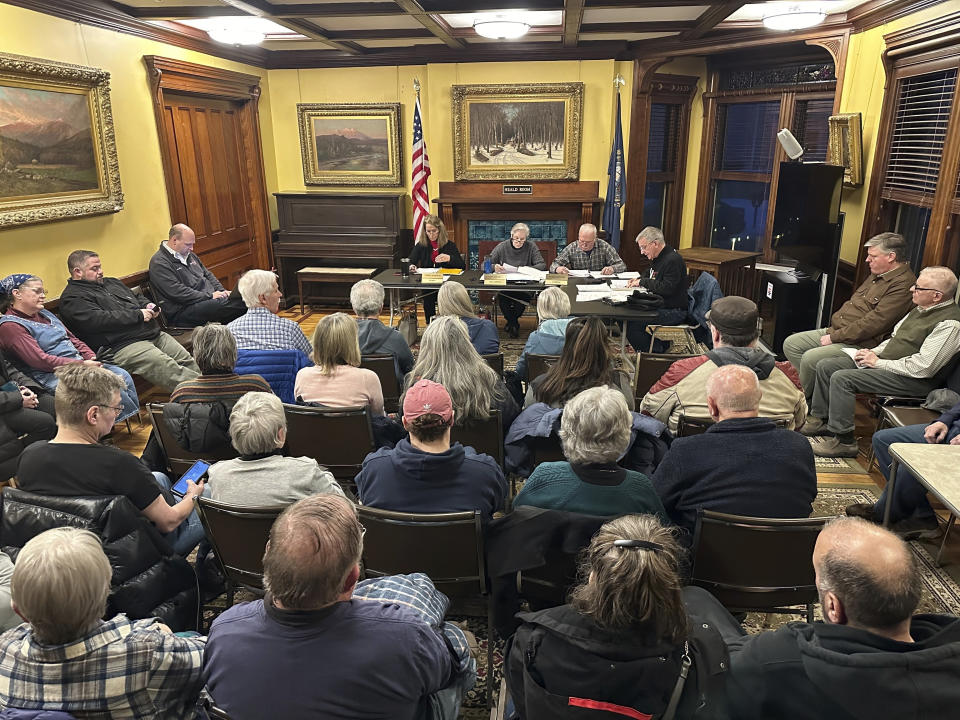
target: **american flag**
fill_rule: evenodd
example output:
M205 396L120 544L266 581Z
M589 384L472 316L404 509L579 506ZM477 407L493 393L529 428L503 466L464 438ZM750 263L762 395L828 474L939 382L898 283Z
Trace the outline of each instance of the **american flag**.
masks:
M419 237L423 221L429 214L429 197L427 187L427 179L430 175L430 168L426 145L423 138L419 95L416 100L413 123L412 187L411 193L413 209L413 224L414 240Z

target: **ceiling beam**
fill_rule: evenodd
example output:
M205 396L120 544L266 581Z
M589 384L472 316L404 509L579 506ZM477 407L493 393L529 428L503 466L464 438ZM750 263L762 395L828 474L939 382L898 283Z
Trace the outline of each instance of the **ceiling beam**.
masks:
M417 0L393 0L398 7L414 18L449 47L455 49L462 49L467 46L463 41L454 37L450 30L449 26L438 17L425 11Z
M264 0L221 0L226 4L234 8L242 10L248 14L275 22L283 27L329 46L350 55L356 55L365 53L365 48L350 42L342 42L334 40L325 35L321 29L308 22L291 18L278 18L273 13L273 6Z
M578 43L580 28L582 21L585 0L565 0L564 7L564 18L563 41L562 43L564 47L576 47Z
M698 17L693 28L682 33L679 39L684 41L691 40L695 40L701 37L742 7L748 2L738 0L728 1L710 8Z
M639 22L597 23L590 23L582 24L580 28L580 34L605 32L610 33L669 32L680 32L691 29L695 26L695 21L641 21Z

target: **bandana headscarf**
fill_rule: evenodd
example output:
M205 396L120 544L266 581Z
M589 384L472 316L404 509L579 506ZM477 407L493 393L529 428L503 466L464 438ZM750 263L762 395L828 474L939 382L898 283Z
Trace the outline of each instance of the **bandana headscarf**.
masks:
M0 282L0 287L7 296L11 295L13 290L18 289L23 283L35 277L31 274L18 273L9 275Z

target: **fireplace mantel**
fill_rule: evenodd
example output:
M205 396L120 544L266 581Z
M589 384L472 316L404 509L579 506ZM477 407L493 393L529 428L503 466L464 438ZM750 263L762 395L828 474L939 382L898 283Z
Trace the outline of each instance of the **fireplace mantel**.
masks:
M565 220L567 224L567 243L576 240L579 226L584 223L599 224L603 201L599 196L599 181L547 182L528 182L516 181L492 183L494 182L440 182L439 195L434 201L438 206L440 217L461 253L466 254L468 246L467 228L470 220ZM528 194L505 194L504 187L527 186L532 191Z

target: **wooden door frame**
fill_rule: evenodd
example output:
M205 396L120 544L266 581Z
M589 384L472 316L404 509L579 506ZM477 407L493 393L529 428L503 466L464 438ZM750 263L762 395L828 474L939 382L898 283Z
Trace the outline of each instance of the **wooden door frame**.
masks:
M259 76L246 74L159 56L145 55L144 59L151 88L169 207L173 209L177 192L172 150L169 146L164 125L165 91L241 103L237 109L248 184L246 191L250 200L249 223L256 265L264 269L273 267L271 232L259 122L258 105L261 92ZM171 223L181 220L171 217Z

